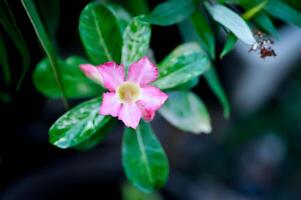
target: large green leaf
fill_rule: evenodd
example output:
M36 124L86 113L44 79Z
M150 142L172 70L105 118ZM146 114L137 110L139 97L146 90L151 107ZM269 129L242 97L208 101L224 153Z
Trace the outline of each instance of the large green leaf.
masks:
M117 4L111 3L110 4L106 4L106 5L111 11L115 16L119 25L119 26L121 33L123 33L128 24L131 20L131 17L129 13L121 6Z
M278 0L270 0L266 8L267 12L271 15L288 23L291 23L297 26L301 27L301 13L283 2Z
M178 47L167 56L158 66L159 72L159 76L158 80L153 84L161 89L169 89L187 82L196 77L199 76L207 70L210 66L210 62L205 52L203 52L199 45L193 42L191 43L186 43Z
M10 84L11 80L11 75L9 65L7 52L4 40L3 39L1 33L0 34L0 63L2 70L2 72L5 84L8 86Z
M167 180L169 171L168 165L168 161L166 157L165 153L160 144L158 140L152 130L150 125L142 120L136 130L130 128L126 128L123 138L122 147L122 161L125 172L128 178L136 187L145 192L150 192L154 190L163 186Z
M143 192L132 186L129 182L125 182L122 186L121 190L122 192L122 200L162 200L164 199L160 196L159 192L153 192L149 194Z
M201 99L191 92L187 91L175 91L168 93L169 97L168 100L159 111L162 116L173 125L181 130L191 132L197 134L202 133L210 133L211 129L210 118L207 110Z
M50 143L60 148L68 148L73 147L81 143L90 138L94 135L102 128L108 123L111 118L107 116L99 115L99 109L101 101L99 97L94 99L90 100L80 104L67 112L58 119L51 127L49 131Z
M238 38L245 43L249 45L253 45L256 41L250 29L245 21L237 14L228 8L222 5L217 4L213 5L206 3L206 7L211 15L212 15L213 19L227 28Z
M124 4L123 5L133 16L144 15L149 13L150 11L147 0L124 0L120 2Z
M17 88L18 90L29 68L30 60L30 54L23 36L16 23L13 15L8 4L7 0L1 0L0 3L0 21L6 31L16 47L20 53L22 58L23 68L21 75L17 84Z
M122 64L124 64L127 68L132 63L136 61L148 53L147 52L149 45L151 34L151 29L149 24L141 21L141 17L135 17L127 27L123 35L122 59Z
M200 38L200 43L204 50L205 49L207 52L213 60L215 57L215 42L214 35L212 31L210 25L209 27L208 21L203 14L199 11L195 11L191 17L191 20L195 29L195 30L198 34Z
M179 22L183 20L187 17L192 14L196 7L195 1L193 0L174 0L172 1L167 1L158 5L149 15L144 18L145 21L148 22L152 24L166 26L174 24Z
M80 16L79 28L80 36L86 51L89 57L94 64L101 64L105 62L113 60L118 63L120 62L121 52L122 39L120 30L119 25L115 16L109 8L102 4L98 3L89 3L83 10Z
M66 96L70 98L76 98L89 97L97 95L102 91L101 87L95 84L90 80L86 78L82 71L80 69L79 65L87 62L86 60L76 56L72 56L64 60L58 60L58 69L60 74L61 72L62 83L65 90ZM56 80L52 72L52 69L49 60L45 58L39 62L36 67L33 74L33 78L34 84L38 91L39 91L46 96L53 98L61 97L61 93L60 89L57 84Z
M207 82L209 86L213 92L217 97L221 103L223 107L224 115L224 117L228 118L230 114L230 105L226 95L222 86L219 81L218 77L214 68L214 66L210 66L212 67L205 73L205 77Z

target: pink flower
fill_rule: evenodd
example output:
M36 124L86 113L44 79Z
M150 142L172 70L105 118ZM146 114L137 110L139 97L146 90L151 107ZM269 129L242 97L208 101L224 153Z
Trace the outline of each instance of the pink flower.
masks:
M125 70L123 65L118 65L113 62L108 62L96 67L88 64L81 65L81 69L85 74L88 77L96 82L101 83L110 91L103 94L103 100L100 109L100 114L105 115L110 115L114 117L118 117L118 119L123 121L126 126L136 129L142 116L147 121L153 120L155 113L164 103L167 100L168 96L159 89L149 84L157 79L158 75L158 70L156 66L150 62L147 57L144 57L136 62L131 64L129 68L127 79L125 77Z

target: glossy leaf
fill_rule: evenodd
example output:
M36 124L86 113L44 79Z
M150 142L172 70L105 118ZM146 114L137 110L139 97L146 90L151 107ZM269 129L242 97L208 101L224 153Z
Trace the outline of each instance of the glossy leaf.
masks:
M228 35L223 49L220 55L220 59L221 59L233 49L237 41L237 37L232 33L230 33L232 32L228 33Z
M222 86L219 81L218 77L215 70L213 66L205 73L205 78L209 86L215 95L216 95L223 107L224 113L224 117L227 118L229 117L230 113L230 105L228 101L227 97Z
M153 84L161 89L167 89L172 88L185 83L199 76L205 72L210 66L210 62L205 52L204 53L198 44L193 42L191 43L187 43L179 46L173 51L158 65L159 73L159 77L155 83Z
M207 110L201 99L191 92L187 91L175 91L173 92L168 92L169 98L168 100L159 111L162 116L169 122L173 125L181 130L191 132L196 134L203 133L210 133L212 128L211 129L210 118Z
M65 90L67 98L78 98L89 97L97 95L102 91L101 87L95 84L91 80L87 79L81 70L80 71L79 65L87 62L86 60L76 56L72 56L64 60L58 60L58 70L62 75L62 83ZM38 91L39 91L43 94L48 97L55 98L61 97L61 92L56 82L56 80L52 72L51 64L47 58L45 58L38 63L35 70L34 69L33 78L34 84Z
M147 54L148 49L151 36L151 29L149 24L141 21L140 18L142 17L136 17L129 23L123 35L122 59L122 64L123 64L128 68L130 64L138 60Z
M168 165L168 161L164 151L154 133L151 128L150 124L143 121L142 120L136 130L128 128L126 128L123 136L122 149L122 162L125 173L129 180L139 189L145 192L150 192L163 186L167 180L169 171Z
M266 8L267 12L271 15L288 23L294 24L295 25L301 27L301 13L283 2L278 0L270 0Z
M191 20L195 29L196 33L197 32L200 39L200 43L204 50L205 49L207 52L213 60L215 57L215 42L214 35L204 15L199 11L195 11L191 17Z
M5 44L1 34L0 32L0 64L2 69L2 73L4 80L5 84L8 86L11 82L11 75L9 65L7 52Z
M250 29L245 21L237 14L233 11L226 7L225 6L216 4L217 5L209 5L207 2L205 5L209 12L212 16L214 20L221 24L232 32L238 38L245 43L249 45L253 45L256 41Z
M121 33L123 33L128 24L131 20L131 16L130 15L124 8L117 4L110 3L105 5L109 8L116 18L119 25L119 26Z
M99 109L101 101L100 97L85 102L80 104L67 112L58 119L51 127L49 132L50 142L54 145L60 148L68 148L73 147L85 141L93 136L110 121L110 117L101 115L99 113Z
M6 31L21 55L22 59L23 69L21 75L17 84L17 89L19 89L22 82L29 68L30 60L30 54L23 36L16 23L13 15L8 4L8 0L4 0L0 1L0 21Z
M181 22L183 20L192 14L196 7L194 0L174 0L172 1L166 1L158 5L149 15L144 18L145 21L156 25L166 26Z
M89 3L83 10L80 16L79 28L80 36L86 51L89 57L94 64L101 64L105 62L113 60L118 63L120 62L121 52L122 39L120 30L119 25L115 16L109 8L102 4L98 3Z
M279 39L279 35L277 30L272 21L269 17L268 15L263 12L262 12L258 14L254 17L254 21L264 30L271 34L274 38Z
M33 4L32 0L21 0L22 3L29 17L34 28L38 38L49 60L53 75L56 81L56 83L61 93L63 103L65 108L68 109L69 106L67 101L65 92L63 87L61 75L59 72L59 69L58 58L51 43L49 38L41 21L34 4Z

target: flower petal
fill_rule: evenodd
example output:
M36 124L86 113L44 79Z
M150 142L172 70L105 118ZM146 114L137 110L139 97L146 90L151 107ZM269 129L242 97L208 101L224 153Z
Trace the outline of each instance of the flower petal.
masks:
M103 97L102 102L100 109L100 114L105 115L110 115L114 117L118 117L117 116L119 112L121 107L121 103L120 103L116 94L117 93L111 92L105 92L107 93L103 93Z
M118 115L118 119L123 121L124 123L127 127L131 127L135 129L138 125L142 115L141 110L135 103L131 103L133 104L123 104Z
M128 76L128 81L136 82L136 83L142 85L140 86L144 86L152 82L157 79L158 75L158 70L156 66L152 63L149 60L146 56L136 62L131 64L129 69Z
M148 121L152 121L155 115L155 110L148 109L144 108L142 108L142 116L144 120Z
M122 65L118 65L114 62L108 62L99 66L98 68L102 76L104 83L104 87L111 91L115 91L116 87L122 83L124 82L124 77L125 75L124 70L124 66Z
M103 79L97 67L94 66L90 64L81 64L80 66L81 72L82 70L85 75L86 76L93 81L98 84L102 85L103 83Z
M163 92L159 89L155 87L152 86L149 86L141 88L141 97L137 102L137 103L143 111L147 110L147 112L154 111L158 110L164 103L167 100L168 96L168 95Z

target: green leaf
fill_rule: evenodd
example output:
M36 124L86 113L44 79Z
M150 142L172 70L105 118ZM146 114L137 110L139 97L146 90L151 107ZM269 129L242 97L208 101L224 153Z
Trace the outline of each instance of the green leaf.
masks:
M254 17L254 21L264 30L271 34L274 38L279 39L279 35L277 30L274 25L272 21L269 17L268 15L263 12L262 12L258 14Z
M168 161L164 151L155 135L152 130L150 125L142 120L136 130L130 128L126 128L123 138L122 147L122 162L125 173L128 178L136 187L144 192L150 192L163 186L167 180L169 171L168 166Z
M209 86L215 95L216 95L223 107L224 113L224 117L227 118L229 117L230 113L230 105L224 91L222 86L220 83L214 68L213 65L205 74L205 78Z
M58 60L58 69L62 76L62 83L65 90L67 98L78 98L89 97L97 95L102 91L101 87L95 84L84 75L79 66L81 64L87 63L87 61L77 56L72 56L64 60ZM56 82L56 80L52 72L52 69L49 60L45 58L39 62L36 67L33 74L33 80L34 84L38 91L39 91L43 94L48 97L55 98L61 97L61 92Z
M58 119L51 127L49 132L50 142L51 143L56 146L63 149L73 147L81 143L95 135L95 134L109 122L110 117L101 115L99 113L99 109L101 101L99 97L94 99L90 100L80 104L67 112Z
M153 84L161 89L167 89L172 88L187 82L194 78L198 77L206 71L210 66L210 62L205 52L204 53L197 43L192 42L190 43L186 43L178 47L174 50L158 65L159 73L159 77L155 83Z
M237 37L231 32L229 33L228 34L227 39L225 43L224 47L220 55L220 59L221 59L233 49L237 41Z
M245 21L237 14L228 8L222 5L214 4L216 5L210 5L206 2L206 7L211 15L212 15L213 19L227 28L238 38L245 43L249 45L253 45L256 41L250 29Z
M148 194L144 193L131 185L131 184L127 182L123 184L122 185L122 200L163 200L159 193L158 192L154 192L150 194Z
M144 18L145 21L155 25L168 26L180 22L192 14L196 7L194 0L175 0L171 1L167 1L158 5L149 15Z
M124 0L121 2L125 7L133 16L144 15L149 13L150 11L147 0Z
M21 0L24 7L29 17L34 28L38 38L50 62L51 68L52 68L52 72L55 78L58 87L61 92L62 100L65 108L68 109L69 106L67 101L65 92L62 83L61 75L58 70L59 67L57 55L56 54L48 36L36 10L35 6L31 0Z
M115 125L115 121L112 117L107 123L106 125L101 128L93 135L89 138L78 144L79 145L74 146L75 149L81 151L87 151L95 147L101 142L105 139L108 134L112 129L113 125Z
M196 33L197 32L200 39L200 43L204 50L205 49L207 52L213 60L215 57L215 42L214 35L204 15L199 11L195 11L191 17L191 20L195 29Z
M169 89L167 89L168 91L181 90L189 90L196 86L197 86L198 82L199 84L199 79L200 78L196 77L185 83Z
M122 64L123 64L128 68L130 64L136 61L142 57L147 54L148 49L151 36L151 29L149 24L144 22L140 21L141 17L135 17L128 25L123 35L122 59Z
M249 20L259 13L266 5L268 2L268 0L264 0L264 1L258 4L245 12L242 16L245 20Z
M284 22L291 23L297 26L301 27L301 13L283 2L278 0L270 0L266 8L267 12L274 17L284 21Z
M105 5L109 8L116 18L119 25L120 31L122 33L123 33L128 24L131 20L131 17L129 13L121 6L117 4L111 3Z
M1 1L0 2L0 21L6 31L21 55L22 58L23 68L21 75L17 84L17 89L19 89L24 78L29 68L30 60L30 54L22 34L18 27L16 23L13 15L8 4L7 0L3 0Z
M11 83L11 75L9 65L7 52L5 44L1 34L0 32L0 62L2 69L2 70L4 81L7 86Z
M162 116L169 122L173 125L181 130L191 132L196 134L203 133L210 133L212 128L211 129L210 118L207 110L201 99L191 92L187 91L175 91L168 93L169 97L168 100L159 111Z
M80 16L79 28L80 36L86 51L89 57L94 64L101 64L108 61L114 61L120 64L121 51L122 39L120 30L118 22L115 16L110 9L106 6L102 4L98 3L89 3L83 10Z

